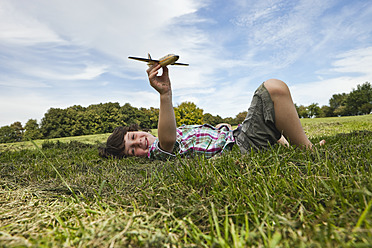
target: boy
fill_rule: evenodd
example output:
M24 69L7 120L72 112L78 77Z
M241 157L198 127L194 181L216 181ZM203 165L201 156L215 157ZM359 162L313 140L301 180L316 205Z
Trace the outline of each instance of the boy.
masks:
M291 144L308 149L312 149L312 144L307 137L302 127L288 88L284 82L276 79L270 79L261 84L254 94L246 119L237 129L231 130L226 124L214 127L207 124L176 127L176 123L172 100L172 91L168 68L155 63L147 69L150 85L160 94L160 105L157 138L149 133L139 131L134 127L117 127L107 140L106 148L100 148L100 155L104 157L111 156L117 157L134 156L162 159L178 155L186 156L198 153L203 154L208 158L221 153L236 144L244 154L252 149L265 149L274 144L279 143L288 146L286 138L290 140ZM162 75L158 75L161 67L163 71ZM321 140L320 145L324 144L325 140Z

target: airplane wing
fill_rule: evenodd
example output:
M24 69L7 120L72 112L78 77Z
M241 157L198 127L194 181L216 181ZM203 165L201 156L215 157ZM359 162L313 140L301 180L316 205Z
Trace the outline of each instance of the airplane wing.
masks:
M178 65L185 66L189 66L189 64L179 63L175 63L171 65Z
M127 58L137 60L144 62L159 62L159 60L155 60L146 58L132 57L131 56Z

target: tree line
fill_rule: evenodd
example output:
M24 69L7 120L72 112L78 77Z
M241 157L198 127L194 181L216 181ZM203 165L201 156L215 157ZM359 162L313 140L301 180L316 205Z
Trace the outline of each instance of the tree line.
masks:
M4 143L17 142L30 139L43 139L86 135L108 133L112 132L115 127L122 125L136 124L143 129L156 129L158 121L159 112L159 108L136 108L127 103L122 106L118 103L107 103L93 104L87 107L76 105L64 109L58 108L50 108L44 115L39 124L36 119L29 119L24 127L19 120L8 126L4 126L0 128L0 143ZM372 88L370 83L366 83L359 85L349 93L334 94L329 101L329 106L325 105L321 107L316 103L310 104L309 106L295 105L298 114L300 118L343 116L370 114L372 110ZM209 113L204 113L203 109L199 108L193 102L184 102L174 108L177 125L187 124L200 124L207 123L214 125L221 123L228 123L232 125L240 124L245 118L247 111L240 112L234 118L230 117L224 118L218 115L215 116Z
M321 107L316 103L313 103L308 106L299 105L301 106L295 105L298 114L300 118L324 117L347 116L352 116L359 115L370 114L372 110L372 90L371 83L367 82L361 85L357 85L357 88L352 90L350 93L334 94L329 101L329 105L325 105Z

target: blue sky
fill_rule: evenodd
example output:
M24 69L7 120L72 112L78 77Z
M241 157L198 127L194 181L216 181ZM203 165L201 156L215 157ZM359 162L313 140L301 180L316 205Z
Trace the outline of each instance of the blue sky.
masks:
M289 85L295 103L305 105L315 103L326 106L333 94L349 92L359 84L372 81L372 2L368 0L339 1L329 0L278 1L274 0L249 1L237 0L226 1L196 0L139 0L135 1L123 0L53 0L35 0L31 1L13 0L0 0L0 126L9 125L17 120L25 124L30 118L40 120L49 108L64 108L74 105L86 106L106 102L128 103L136 107L159 107L159 96L148 84L145 63L129 60L128 56L146 56L149 51L154 59L170 53L180 54L180 62L189 63L189 67L169 67L173 90L173 101L175 106L185 101L192 101L206 112L225 117L232 117L248 108L254 90L266 79L279 78Z

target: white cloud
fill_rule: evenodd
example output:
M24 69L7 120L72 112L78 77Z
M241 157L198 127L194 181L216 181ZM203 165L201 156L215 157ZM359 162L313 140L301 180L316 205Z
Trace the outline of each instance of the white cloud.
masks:
M29 40L28 45L43 41L57 42L53 45L38 47L22 48L24 59L15 63L13 67L27 75L46 80L74 80L94 78L103 73L110 67L110 74L121 75L115 69L138 71L139 65L127 59L128 55L137 56L146 56L147 52L151 52L154 58L160 57L170 52L180 54L183 60L194 62L194 67L187 80L183 81L180 87L192 87L201 79L196 75L203 73L208 74L213 71L212 67L204 62L211 61L212 51L214 47L205 34L196 28L193 23L201 21L193 13L204 4L203 1L180 0L175 2L163 0L158 1L146 0L130 2L114 0L106 1L91 1L87 0L75 1L56 0L56 1L36 0L32 2L23 2L7 1L3 2L12 10L4 22L24 27L29 22L29 28L19 29L19 33L26 37L29 33L35 33L34 43ZM95 64L89 64L81 65L81 59L97 59L89 57L90 51L96 51L116 59L110 62L122 63L126 67L102 65L96 60ZM61 46L59 37L63 37L66 42ZM54 34L55 39L43 39L52 35ZM72 54L69 49L77 53ZM14 50L20 50L16 46ZM28 39L24 39L25 44Z
M22 9L46 23L56 32L74 44L94 48L111 55L126 58L130 52L140 55L145 54L151 49L164 50L177 46L164 35L164 28L172 24L173 18L192 13L196 10L199 5L196 1L192 1L182 0L174 2L161 0L157 1L147 0L142 0L131 2L115 0L105 1L91 1L87 0L75 1L71 1L59 0L55 1L37 0L38 1L17 3L17 9Z
M361 73L365 75L372 76L372 46L370 47L352 50L341 54L337 56L337 60L333 63L334 68L333 71L347 73Z
M15 79L7 77L2 77L4 78L0 79L0 86L6 87L25 88L41 88L50 87L48 84L41 82L33 80L17 79ZM1 95L3 95L4 91L4 88L3 91Z
M50 42L54 42L63 43L63 40L52 30L44 23L42 23L35 18L22 12L21 10L14 8L10 2L4 1L0 1L0 42L5 42L14 44L25 45L30 45L40 43Z
M325 71L322 71L322 76L331 75L335 75L336 71L336 77L325 79L318 81L295 85L291 87L294 100L294 102L300 103L304 105L308 105L312 103L319 103L319 105L329 105L329 100L333 94L346 93L350 93L358 84L360 85L366 82L371 82L372 76L372 47L366 47L345 52L338 55L332 63L333 67Z
M160 101L159 94L154 91L156 90L154 90L150 92L148 91L126 92L122 91L115 92L110 99L106 99L106 102L111 101L111 102L115 100L112 99L116 99L116 101L121 103L122 105L126 103L130 103L133 106L138 108L142 107L146 108L155 107L159 108Z
M242 44L244 46L248 56L259 61L267 61L268 67L276 70L288 67L295 62L310 50L317 42L317 36L321 27L317 24L326 10L333 6L333 1L270 1L259 1L251 2L238 10L239 15L231 21L239 27L239 33L234 35L238 41L242 35L246 36L246 42Z
M52 97L45 96L41 94L34 93L24 90L21 95L18 91L8 91L7 94L1 94L1 100L0 111L1 115L0 126L9 125L16 121L20 121L23 125L30 119L37 119L39 123L44 114L51 106L55 104L55 100L52 99Z
M333 94L345 93L349 93L352 89L352 88L356 88L357 84L361 84L366 81L358 81L358 79L351 77L338 77L325 80L294 85L290 87L294 103L307 106L313 103L318 103L320 106L325 105L329 105L329 100ZM360 80L364 80L361 77Z
M204 111L206 113L210 113L214 115L219 115L224 118L225 117L235 117L239 113L243 111L247 111L251 101L253 94L254 90L260 85L258 84L253 85L251 90L239 84L228 82L224 87L220 87L213 92L213 94L205 94L199 99L200 106Z
M318 24L314 30L318 35L317 43L313 47L313 51L323 50L326 49L326 52L340 46L353 47L357 47L361 45L370 44L370 34L372 31L372 26L370 25L372 14L372 5L366 2L355 4L349 3L348 5L341 7L339 11L326 13L328 15L323 15L321 19L319 19Z
M80 68L76 65L75 66L79 68L74 68L69 67L67 71L66 68L53 68L55 70L50 70L51 68L44 68L27 66L29 67L25 69L24 68L23 72L29 75L41 78L45 80L54 80L52 81L69 80L73 81L76 80L90 80L95 78L99 76L107 71L107 66L103 65L84 65L83 68Z

